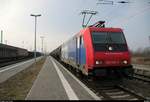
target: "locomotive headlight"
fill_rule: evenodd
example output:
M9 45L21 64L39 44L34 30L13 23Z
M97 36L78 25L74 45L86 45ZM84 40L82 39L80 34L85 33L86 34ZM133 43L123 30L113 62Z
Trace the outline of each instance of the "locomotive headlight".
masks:
M123 60L123 64L127 64L129 62L127 60Z
M98 61L94 62L98 65L98 64L102 64L104 62L100 61Z

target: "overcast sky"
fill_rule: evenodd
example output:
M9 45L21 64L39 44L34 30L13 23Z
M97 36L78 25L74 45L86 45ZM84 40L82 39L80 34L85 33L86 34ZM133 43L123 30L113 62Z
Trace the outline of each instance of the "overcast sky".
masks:
M131 2L127 4L120 4L116 2L120 0L114 0L114 5L97 5L98 0L0 0L0 30L3 30L4 35L3 42L14 46L23 47L29 50L33 50L34 46L34 17L29 16L31 13L36 14L41 14L42 16L37 18L37 50L40 51L41 49L41 41L40 36L45 36L44 42L44 46L47 51L51 51L52 50L70 38L75 34L81 29L82 29L81 25L83 16L79 14L81 11L86 9L91 10L95 10L99 12L98 14L94 16L90 22L92 24L100 20L106 20L106 26L111 27L119 27L123 28L128 44L130 49L135 50L140 47L144 48L145 47L150 46L150 44L148 40L148 36L150 36L150 0L125 0Z

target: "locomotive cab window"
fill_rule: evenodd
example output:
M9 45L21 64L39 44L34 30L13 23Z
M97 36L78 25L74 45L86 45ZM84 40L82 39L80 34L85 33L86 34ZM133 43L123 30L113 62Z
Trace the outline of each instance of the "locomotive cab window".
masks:
M96 43L114 43L121 44L125 44L125 37L124 39L123 33L119 32L108 32L110 33L104 32L93 32L92 35L94 45Z
M95 51L110 51L110 48L109 50L110 46L112 49L111 51L127 51L127 48L125 38L122 32L92 32L92 38L93 44Z
M109 36L110 40L109 39L110 42L108 43L114 43L121 44L125 44L125 39L123 33L117 32L112 32L108 34L110 35Z
M93 43L107 43L107 33L105 32L94 32L92 33Z

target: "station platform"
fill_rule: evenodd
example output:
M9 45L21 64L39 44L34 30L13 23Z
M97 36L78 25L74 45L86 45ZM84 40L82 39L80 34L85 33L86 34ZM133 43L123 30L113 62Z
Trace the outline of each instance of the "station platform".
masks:
M0 83L2 83L9 79L11 77L24 70L34 63L35 59L33 59L35 58L31 59L21 62L13 64L6 66L0 68ZM37 61L41 59L43 57L37 57L36 59Z
M46 60L44 65L43 66L43 67L39 73L39 74L33 85L26 98L26 100L101 100L100 97L99 97L94 93L80 81L73 75L61 65L61 64L51 57L48 57Z

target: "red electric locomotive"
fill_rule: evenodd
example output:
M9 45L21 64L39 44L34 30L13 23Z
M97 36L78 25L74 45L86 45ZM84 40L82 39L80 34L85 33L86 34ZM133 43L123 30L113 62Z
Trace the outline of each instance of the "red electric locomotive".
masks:
M88 75L100 76L104 76L112 74L119 75L123 76L126 75L132 74L133 71L131 63L131 58L130 54L125 37L123 33L123 30L119 28L105 28L104 21L100 21L95 24L91 26L87 27L82 30L77 34L65 43L64 43L58 48L56 48L60 50L56 51L52 51L54 52L58 52L54 54L58 56L59 56L60 60L64 62L75 67L76 69L80 71L84 74L90 76Z
M87 75L92 74L92 75L103 76L112 74L119 75L128 75L133 73L133 71L131 63L131 58L130 54L125 37L123 33L122 29L118 28L105 28L104 23L105 22L101 21L95 24L90 27L84 29L80 32L79 36L83 36L85 46L86 58L86 64L82 67L84 67L82 72Z

